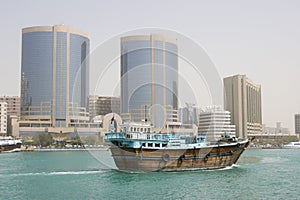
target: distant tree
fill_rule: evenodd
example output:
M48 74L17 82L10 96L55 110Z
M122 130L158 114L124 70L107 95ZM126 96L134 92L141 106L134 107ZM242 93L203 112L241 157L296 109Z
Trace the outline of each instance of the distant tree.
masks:
M53 144L53 137L49 134L41 134L40 138L41 144L41 146L49 146Z
M73 145L81 145L82 144L81 139L77 134L76 136L72 137L71 140Z
M34 135L32 139L33 139L33 144L36 146L40 146L41 144L40 145L40 140L39 135Z
M56 147L64 147L66 144L66 140L58 140L54 141Z
M42 133L44 134L35 135L33 138L33 144L37 146L47 147L48 146L52 145L53 141L53 139L51 135L49 134Z
M88 145L95 145L97 142L97 136L86 136L84 139L84 143Z

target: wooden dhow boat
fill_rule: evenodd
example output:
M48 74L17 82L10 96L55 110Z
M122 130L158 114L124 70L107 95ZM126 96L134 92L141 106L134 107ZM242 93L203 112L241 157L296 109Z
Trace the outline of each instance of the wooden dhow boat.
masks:
M174 171L197 170L219 169L231 166L236 163L250 142L248 139L243 139L231 138L226 135L217 141L211 142L206 141L205 136L191 136L177 135L176 133L170 132L165 134L153 132L150 124L126 124L121 126L121 131L117 132L112 129L111 132L105 134L105 140L111 144L110 150L115 163L119 170L131 172L164 171Z

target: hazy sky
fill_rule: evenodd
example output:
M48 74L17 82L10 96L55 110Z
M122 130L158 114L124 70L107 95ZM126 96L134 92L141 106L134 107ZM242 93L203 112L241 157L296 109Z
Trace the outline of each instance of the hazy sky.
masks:
M65 24L89 33L91 37L91 52L97 45L122 32L143 27L156 27L174 30L192 39L204 48L222 77L237 74L245 74L254 82L262 85L263 123L273 127L277 121L283 122L283 126L290 128L294 133L294 114L300 112L300 1L277 1L273 0L265 1L258 0L244 1L178 1L174 0L130 1L66 1L56 0L34 1L0 0L1 45L0 50L0 95L20 95L21 45L21 28L30 26L43 25Z

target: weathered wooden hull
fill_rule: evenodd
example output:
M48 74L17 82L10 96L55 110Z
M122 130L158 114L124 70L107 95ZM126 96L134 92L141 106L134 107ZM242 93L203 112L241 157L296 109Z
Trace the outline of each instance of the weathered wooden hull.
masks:
M111 149L112 155L116 165L120 170L125 171L133 171L131 172L139 171L143 172L150 171L180 171L189 170L212 169L216 169L223 168L234 165L250 142L248 141L245 143L236 143L216 146L210 147L203 147L183 149L177 148L154 149L140 148L128 148L124 147L112 146Z

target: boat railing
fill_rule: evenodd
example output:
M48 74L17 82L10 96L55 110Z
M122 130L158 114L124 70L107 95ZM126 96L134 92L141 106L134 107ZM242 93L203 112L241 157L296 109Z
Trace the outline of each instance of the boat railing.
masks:
M155 141L168 140L169 138L169 136L165 134L154 134L139 132L129 132L131 133L126 133L126 138L130 139L134 139L151 140L157 140Z
M107 133L105 134L105 138L106 140L115 139L125 139L126 137L125 138L125 133L123 132L110 132L112 133Z
M107 133L105 134L105 138L106 140L115 139L131 139L154 140L156 141L169 140L170 137L171 139L171 136L167 134L152 134L141 132L110 132L112 133Z

